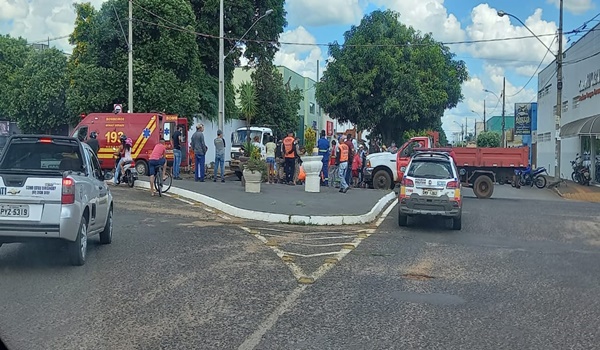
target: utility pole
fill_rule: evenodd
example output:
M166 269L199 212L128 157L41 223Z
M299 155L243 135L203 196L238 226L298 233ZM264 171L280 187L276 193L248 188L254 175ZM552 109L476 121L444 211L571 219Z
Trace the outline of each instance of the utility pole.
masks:
M224 0L220 0L219 30L219 70L218 103L219 107L218 114L218 128L223 131L224 129L224 121L225 117L224 112L225 107L224 84L225 84L224 77L224 14Z
M502 100L503 98L502 105L502 147L506 147L506 143L505 126L505 77L504 76L503 81Z
M561 178L560 170L561 164L561 149L560 128L562 113L562 70L563 48L562 44L563 26L563 0L560 0L559 5L559 16L558 39L558 52L556 57L557 71L557 99L555 123L555 155L556 159L555 168L555 172L554 176L557 184Z
M483 117L483 130L486 131L486 102L484 98L484 102Z
M133 20L133 7L132 0L129 0L128 3L129 18L128 35L128 94L128 113L133 113L134 109L133 108L133 42L132 44L133 32L132 28L133 24L132 22Z

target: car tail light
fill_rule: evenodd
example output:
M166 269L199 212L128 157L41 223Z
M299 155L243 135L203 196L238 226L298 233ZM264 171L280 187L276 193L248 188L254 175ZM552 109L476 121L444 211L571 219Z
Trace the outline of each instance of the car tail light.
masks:
M73 179L69 178L63 178L62 183L62 190L61 203L64 204L73 204L75 200L75 183Z
M448 181L446 188L449 189L458 189L460 185L458 181L450 181L449 183Z
M52 139L50 138L41 138L37 141L40 143L52 143Z
M403 178L402 182L402 186L409 187L414 187L414 182L412 180L405 177L406 178Z

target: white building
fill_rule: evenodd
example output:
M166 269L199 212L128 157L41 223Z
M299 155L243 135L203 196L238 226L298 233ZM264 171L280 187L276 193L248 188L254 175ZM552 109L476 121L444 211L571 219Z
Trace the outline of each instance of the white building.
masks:
M560 123L561 153L560 173L562 178L570 179L572 171L570 161L575 159L577 153L582 154L586 152L591 153L591 159L600 154L600 95L600 70L600 23L564 52L563 57L562 116ZM547 168L550 175L554 176L556 159L555 154L555 144L556 136L555 127L557 96L556 62L554 61L538 74L537 155L537 166L543 166ZM594 174L594 161L591 165L592 176Z

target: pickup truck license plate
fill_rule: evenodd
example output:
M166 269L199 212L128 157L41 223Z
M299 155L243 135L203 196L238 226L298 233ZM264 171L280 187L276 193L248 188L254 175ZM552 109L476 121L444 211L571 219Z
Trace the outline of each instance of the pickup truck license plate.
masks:
M29 217L29 206L23 205L0 205L0 217Z
M436 196L438 195L438 191L437 190L429 189L423 189L423 195L426 196Z

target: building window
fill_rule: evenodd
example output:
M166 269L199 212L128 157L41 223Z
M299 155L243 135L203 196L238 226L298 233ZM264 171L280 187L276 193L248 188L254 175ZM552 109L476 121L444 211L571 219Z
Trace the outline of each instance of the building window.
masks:
M315 104L312 102L310 102L309 105L309 110L310 114L315 114Z
M562 112L567 112L568 110L568 101L564 101L562 104Z
M577 109L579 104L579 97L574 97L572 100L572 107L573 109Z
M549 94L549 89L551 85L547 85L547 86L538 91L538 98L541 98Z

